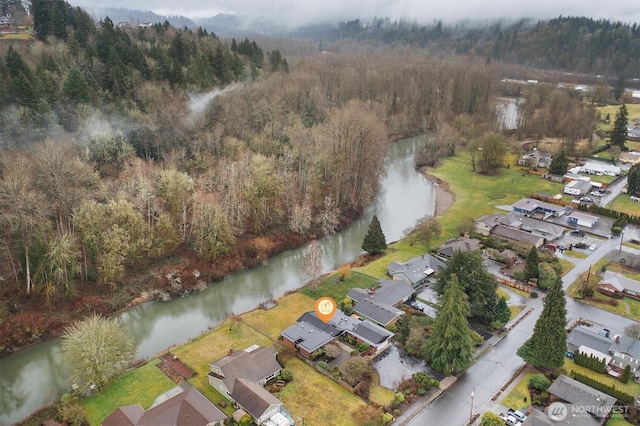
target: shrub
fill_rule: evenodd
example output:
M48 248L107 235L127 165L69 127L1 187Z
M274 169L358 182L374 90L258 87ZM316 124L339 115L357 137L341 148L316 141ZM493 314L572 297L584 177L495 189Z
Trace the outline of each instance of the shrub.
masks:
M525 280L525 276L524 271L520 270L516 270L515 272L514 270L514 278L516 278L518 280L523 281Z
M418 388L418 395L422 396L426 394L426 390L423 388Z
M405 396L403 393L399 392L395 394L394 400L398 403L400 404L405 402Z
M615 307L619 305L619 301L616 299L612 298L608 300L608 304Z
M282 380L286 382L291 382L289 381L293 380L293 374L290 369L284 368L281 372L279 376L279 380Z
M622 228L618 226L614 226L612 229L612 233L615 234L620 234L622 232Z
M533 375L532 375L529 381L529 385L533 388L540 391L544 391L549 387L551 383L549 379L542 374L535 374Z
M326 357L330 359L333 359L339 356L342 351L341 350L337 345L333 344L328 344L324 346L324 352Z
M631 372L630 365L627 365L621 375L619 380L623 383L625 383L625 384L629 382L631 376Z
M328 365L327 362L323 361L318 361L316 365L320 368L324 370L326 370L328 369Z
M366 352L370 349L370 345L364 342L363 342L356 344L356 350L361 354Z
M382 418L381 420L383 425L385 425L390 424L393 420L393 416L389 413L384 413L382 414Z
M57 413L56 419L71 426L81 426L86 424L85 412L78 402L76 398L67 393L63 395L60 400L55 406Z
M534 291L533 290L530 294L531 299L532 298L536 298L538 297L538 293Z
M621 391L615 388L599 382L586 376L573 372L571 375L571 377L578 381L594 388L595 389L614 397L623 402L627 404L630 404L634 402L635 398L634 396Z

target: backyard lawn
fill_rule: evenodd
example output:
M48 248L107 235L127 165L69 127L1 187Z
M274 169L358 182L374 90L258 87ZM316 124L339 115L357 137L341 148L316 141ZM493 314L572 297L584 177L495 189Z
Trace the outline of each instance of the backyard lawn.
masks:
M632 426L633 424L626 421L623 415L618 413L614 413L614 415L613 413L608 421L607 420L606 426Z
M315 310L315 301L305 294L296 292L278 299L278 306L269 310L259 309L246 313L242 317L243 323L252 327L261 333L276 341L283 330L294 324L299 317L305 312Z
M613 377L606 374L597 373L585 367L576 364L573 360L566 358L563 368L567 371L568 377L572 371L573 371L591 378L599 382L615 388L619 390L632 395L636 395L640 394L640 385L632 380L625 384Z
M632 202L629 194L621 194L609 205L612 209L632 215L636 215L636 216L640 214L640 203Z
M309 285L301 290L303 294L315 300L324 296L332 297L338 303L345 298L347 293L350 289L355 287L362 288L375 287L379 279L362 273L358 271L353 270L348 277L346 277L344 281L340 281L337 274L332 274L325 278L322 282L318 284L317 288L314 292Z
M332 424L348 426L356 424L352 416L352 412L366 405L360 398L340 386L296 357L292 357L285 365L293 374L294 380L287 384L277 396L284 404L287 409L293 414L293 418L304 417L305 424L312 425Z
M171 380L155 365L159 359L153 359L143 366L129 372L95 395L86 399L80 399L90 425L98 425L119 406L135 404L140 404L144 409L148 409L159 395L178 385Z

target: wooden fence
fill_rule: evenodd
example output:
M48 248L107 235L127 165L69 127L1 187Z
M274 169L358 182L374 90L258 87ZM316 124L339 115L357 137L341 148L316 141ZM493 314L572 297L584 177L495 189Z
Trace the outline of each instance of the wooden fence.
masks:
M501 277L496 277L496 280L501 284L514 288L527 292L527 293L531 293L533 289L533 286L520 282L514 281Z

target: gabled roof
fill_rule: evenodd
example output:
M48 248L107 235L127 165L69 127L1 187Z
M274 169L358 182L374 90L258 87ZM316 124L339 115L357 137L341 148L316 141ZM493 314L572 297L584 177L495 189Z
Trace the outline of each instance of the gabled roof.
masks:
M445 266L443 262L431 255L427 254L422 256L414 258L405 263L401 262L394 262L390 263L387 269L389 275L406 279L409 283L414 284L420 282L426 277L439 270Z
M527 244L536 245L540 244L542 237L532 234L528 232L513 228L503 225L498 225L492 229L491 234L516 241L525 243Z
M593 215L580 211L576 211L574 210L568 217L568 219L574 218L578 220L591 221L589 222L595 223L600 218L597 216Z
M337 335L333 335L323 330L316 327L312 324L305 321L300 320L280 333L281 335L297 345L310 354L330 342L341 332L336 331Z
M551 385L547 391L551 394L569 403L586 408L589 413L593 416L602 419L607 417L611 409L617 400L616 398L601 392L593 388L564 375L560 375Z
M640 282L626 277L623 275L619 274L609 271L605 271L603 278L600 283L608 283L612 285L617 288L623 287L623 289L632 291L640 294Z
M415 291L407 281L395 279L393 280L386 280L383 279L379 280L380 288L376 289L373 295L373 300L378 303L384 305L394 305L410 297Z
M282 368L276 359L276 351L271 345L249 350L239 350L212 363L211 365L219 367L223 374L223 380L227 388L232 393L236 378L243 378L253 382L258 382L281 370Z
M538 209L547 210L554 212L563 210L566 208L563 206L550 203L531 198L524 198L512 204L512 209L517 210L521 210L525 211L532 212Z
M584 346L595 350L604 354L607 354L613 342L612 340L595 332L584 326L577 326L571 330L567 337L567 342L579 348L579 347Z
M243 379L236 379L233 392L231 396L240 406L255 418L259 419L270 406L275 405L283 405L283 403L269 392L256 383Z
M463 251L468 252L478 250L480 245L480 240L475 239L471 238L463 237L460 238L449 240L439 247L438 252L442 255L450 258L454 256L457 251Z
M615 351L627 354L631 356L635 359L640 359L640 340L625 336L620 336L612 345L610 349L611 352Z
M196 389L188 385L183 385L183 390L166 400L146 411L136 404L118 408L102 422L102 426L147 426L170 425L180 426L205 425L212 423L225 421L228 417L222 412Z
M375 301L367 297L364 297L354 305L353 310L359 314L367 317L378 323L386 326L396 318L404 314L402 311L390 305L384 305L376 303Z

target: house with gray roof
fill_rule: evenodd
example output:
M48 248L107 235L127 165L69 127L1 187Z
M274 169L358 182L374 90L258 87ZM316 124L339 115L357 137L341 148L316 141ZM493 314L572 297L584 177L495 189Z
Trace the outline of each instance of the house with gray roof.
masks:
M550 401L558 401L568 403L569 413L567 417L572 417L571 404L581 410L575 410L574 414L584 414L587 416L575 416L582 417L582 425L586 425L589 418L593 418L600 422L595 424L604 424L608 418L612 408L617 402L616 398L604 393L564 375L560 375L551 385L547 390L550 395Z
M187 426L197 425L220 426L226 424L227 416L197 390L187 383L183 384L158 397L150 409L145 410L138 404L119 407L110 414L100 425L104 426L151 426L164 425Z
M474 230L478 233L485 236L489 236L491 231L496 225L500 224L500 219L504 217L504 214L495 214L491 215L485 215L477 218L474 222Z
M405 280L411 284L411 286L415 288L427 282L430 278L437 274L438 271L445 266L444 262L429 254L425 254L421 256L414 258L407 262L393 262L388 265L387 269L387 273L395 279Z
M415 293L415 289L406 281L397 279L391 280L386 280L380 279L378 287L365 289L357 288L350 289L346 296L355 302L353 308L354 312L380 325L385 327L397 321L405 313L398 308L401 304L409 300Z
M614 293L621 293L626 296L636 299L640 299L640 282L626 277L623 275L609 271L605 271L602 279L599 284L599 289L605 288Z
M449 240L444 243L437 249L437 253L442 256L446 258L452 258L456 252L460 251L469 252L474 251L479 249L481 242L480 240L473 238L463 237Z
M613 343L609 349L612 359L609 365L617 371L622 372L628 364L629 365L632 373L636 373L640 364L640 340L625 336L616 336Z
M509 214L499 216L497 220L498 224L504 225L542 237L548 240L553 240L562 237L567 228L553 223L538 219L517 214L511 211Z
M308 359L314 351L334 341L342 335L347 334L351 336L358 342L368 343L374 353L378 353L387 348L394 333L374 323L352 316L346 315L342 310L337 310L335 315L326 323L319 318L315 311L306 312L298 319L296 323L281 332L282 344L294 350Z
M512 204L512 211L525 215L541 214L545 217L552 216L558 217L564 215L566 210L565 206L555 204L542 201L532 198L524 198Z
M587 347L602 354L601 358L606 356L609 352L609 349L614 341L609 338L601 335L597 332L588 327L580 325L572 329L567 338L567 351L573 353L578 353L581 346L582 347Z
M276 358L277 352L273 346L261 346L254 345L244 350L233 351L226 356L210 364L210 371L208 375L209 383L224 396L253 416L254 422L260 425L282 409L283 403L262 388L267 382L280 374L282 368ZM258 411L258 407L265 407L263 412Z
M521 157L517 160L517 164L521 166L538 168L536 167L548 168L552 161L552 157L550 153L542 151L537 150L535 147L533 150L526 153Z
M541 237L528 232L513 228L503 225L498 225L493 228L491 235L500 239L507 240L524 244L528 246L534 246L537 248L543 245L544 241L544 237Z

